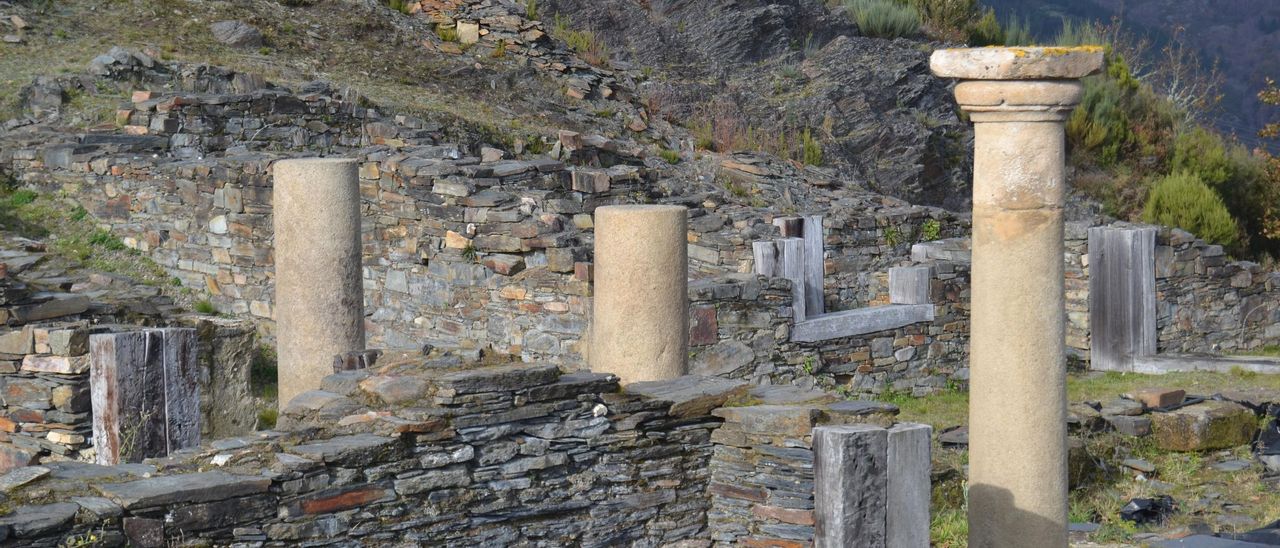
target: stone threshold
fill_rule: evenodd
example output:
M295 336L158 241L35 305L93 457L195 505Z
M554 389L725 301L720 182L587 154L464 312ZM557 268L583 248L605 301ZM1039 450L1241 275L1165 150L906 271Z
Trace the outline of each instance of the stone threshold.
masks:
M903 305L891 304L883 306L864 308L821 315L804 321L796 322L793 329L792 340L798 342L815 342L880 332L906 326L911 324L932 321L934 317L934 304Z
M1246 356L1234 357L1181 354L1159 354L1161 355L1139 356L1133 358L1132 372L1148 374L1162 374L1178 372L1192 372L1197 371L1227 373L1237 370L1263 374L1280 374L1280 358Z

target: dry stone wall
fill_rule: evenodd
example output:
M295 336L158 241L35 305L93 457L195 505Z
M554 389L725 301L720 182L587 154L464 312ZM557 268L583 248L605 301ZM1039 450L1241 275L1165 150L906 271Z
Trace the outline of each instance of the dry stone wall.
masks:
M1183 353L1230 353L1254 351L1280 343L1280 273L1252 262L1231 260L1220 246L1208 244L1181 230L1162 229L1157 236L1155 255L1158 348L1160 352Z
M708 412L745 388L745 384L713 379L642 388L636 393L620 392L614 376L586 373L561 374L555 366L530 364L477 367L446 356L430 360L383 356L378 369L347 372L325 379L325 389L306 393L284 412L289 432L265 432L242 438L220 440L169 458L115 467L64 463L29 469L10 495L15 501L34 493L49 495L45 504L22 506L0 520L0 535L33 546L52 546L94 534L100 545L163 546L176 539L200 539L218 544L249 543L340 542L355 546L378 546L409 542L425 545L515 545L524 543L586 546L661 545L705 537L711 434L721 421ZM701 387L693 395L682 390L691 383Z

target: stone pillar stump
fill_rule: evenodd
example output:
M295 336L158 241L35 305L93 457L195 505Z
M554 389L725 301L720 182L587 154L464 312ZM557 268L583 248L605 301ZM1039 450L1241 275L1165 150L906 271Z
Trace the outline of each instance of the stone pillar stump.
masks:
M687 238L687 213L685 207L660 205L603 206L595 211L595 250L593 312L588 358L592 371L615 374L625 383L673 379L686 374L688 353Z
M322 379L332 372L334 355L365 349L363 304L360 196L356 161L348 159L297 159L277 162L274 166L273 204L276 272L275 311L278 359L279 401L282 408L298 393L318 388Z
M1067 547L1067 468L1063 206L1065 198L1065 121L1082 96L1083 86L1077 79L1100 71L1104 61L1101 47L1075 48L990 48L939 50L932 55L931 68L937 76L963 80L954 88L957 100L975 125L971 326L969 543L973 548Z

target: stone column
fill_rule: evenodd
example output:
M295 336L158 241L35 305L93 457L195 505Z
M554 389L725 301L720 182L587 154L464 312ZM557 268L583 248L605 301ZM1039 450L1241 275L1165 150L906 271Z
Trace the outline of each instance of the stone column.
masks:
M1064 327L1063 205L1065 194L1065 121L1083 93L1079 78L1098 72L1104 62L1101 47L1076 48L994 48L937 50L930 65L937 76L963 79L955 88L956 99L975 124L971 330L969 544L975 548L1004 548L1014 546L1067 547L1067 455Z
M687 209L680 206L648 205L603 206L595 210L595 257L593 315L588 358L592 371L615 374L625 383L671 379L686 374L688 346L687 247Z
M273 203L276 277L275 310L278 359L279 401L281 408L299 393L318 388L323 377L331 373L334 355L364 349L360 195L355 161L348 159L297 159L277 162L274 166Z

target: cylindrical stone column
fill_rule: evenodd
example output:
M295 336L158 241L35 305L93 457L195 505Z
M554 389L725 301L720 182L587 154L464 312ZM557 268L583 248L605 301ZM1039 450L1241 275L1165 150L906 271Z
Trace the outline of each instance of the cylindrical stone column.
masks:
M987 48L937 51L930 62L937 76L966 79L955 87L956 98L975 124L970 365L969 464L969 545L976 548L1066 547L1068 510L1063 224L1065 188L1065 121L1083 93L1078 79L1102 68L1102 50L1089 48Z
M275 249L275 310L278 365L279 402L282 409L296 394L319 387L322 379L331 373L335 354L364 349L360 194L356 161L348 159L297 159L277 162L274 166L273 206Z
M688 345L687 250L687 215L685 207L658 205L604 206L595 210L595 249L593 314L588 357L592 371L615 374L625 383L670 379L686 374Z

